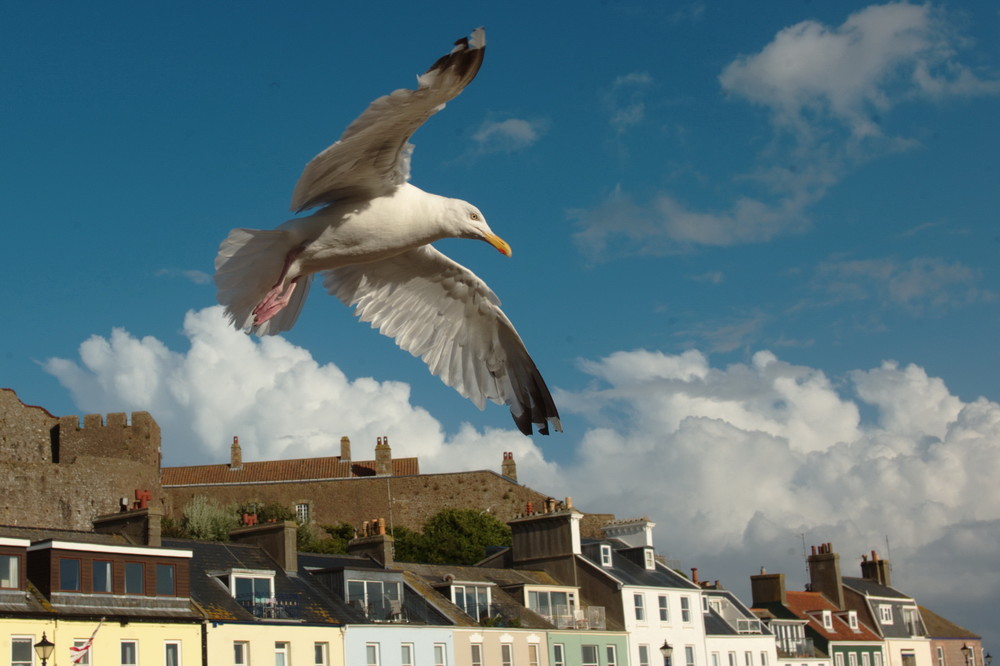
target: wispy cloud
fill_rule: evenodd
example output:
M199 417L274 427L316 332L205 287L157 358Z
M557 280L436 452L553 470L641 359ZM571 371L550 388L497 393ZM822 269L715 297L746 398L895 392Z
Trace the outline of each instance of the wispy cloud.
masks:
M511 153L523 150L535 144L545 132L547 128L547 122L540 120L529 120L517 118L510 118L502 121L485 121L472 137L476 144L476 152L481 153Z
M966 266L960 262L950 262L934 257L918 257L905 261L900 261L893 258L831 261L818 265L813 284L829 297L825 305L842 302L877 300L881 305L900 308L913 315L940 314L968 304L996 300L997 294L979 286L982 280L981 273Z
M572 211L578 230L575 236L579 249L594 261L630 254L668 254L700 245L717 246L764 242L810 228L809 210L849 173L868 161L917 146L916 140L884 132L881 120L898 104L1000 93L1000 80L981 75L956 60L962 40L941 12L928 5L895 3L868 7L849 16L842 25L833 27L807 20L782 30L759 52L737 58L723 69L718 82L732 98L768 108L773 141L757 155L758 165L746 173L732 175L732 182L756 188L754 194L735 194L729 202L709 211L690 205L675 194L664 191L640 203L619 189L595 209ZM642 121L652 81L646 74L628 74L615 81L608 96L612 127L618 135Z
M212 281L212 276L204 271L189 269L172 269L164 268L156 271L155 275L162 277L179 277L187 280L195 284L210 284Z
M614 81L610 89L605 96L605 102L609 115L611 124L617 134L621 134L642 122L646 114L645 96L654 83L652 78L647 72L634 72L619 77Z

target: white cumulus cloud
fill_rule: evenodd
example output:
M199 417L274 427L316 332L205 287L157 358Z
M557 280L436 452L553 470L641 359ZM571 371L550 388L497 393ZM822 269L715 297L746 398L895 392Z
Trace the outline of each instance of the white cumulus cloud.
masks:
M846 575L858 575L859 554L875 549L894 560L893 580L923 603L962 625L981 626L974 616L1000 594L995 558L1000 512L1000 404L982 398L968 403L950 393L944 381L917 366L890 362L832 379L819 369L787 363L768 350L755 353L749 362L715 368L704 353L693 350L675 356L652 350L623 351L579 362L586 389L555 391L566 422L577 426L557 439L558 446L575 449L568 463L554 464L528 439L513 430L480 430L467 423L449 435L432 415L410 403L409 385L347 376L334 365L319 365L307 351L277 337L256 341L229 327L217 307L187 314L183 327L191 348L175 352L154 337L137 338L121 328L81 343L79 360L50 359L45 366L70 392L83 412L150 410L161 425L167 465L226 461L232 436L239 435L249 460L336 454L342 434L362 443L389 434L396 456L418 455L424 471L497 468L496 451L514 451L521 481L544 492L571 495L583 510L653 518L660 550L747 596L747 577L762 566L789 574L789 586L802 588L802 544L833 542ZM961 596L941 580L945 571L960 571L962 584L974 597Z

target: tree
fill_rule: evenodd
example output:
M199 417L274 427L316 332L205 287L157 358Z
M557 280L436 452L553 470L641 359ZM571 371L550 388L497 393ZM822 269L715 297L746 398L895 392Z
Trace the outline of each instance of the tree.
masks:
M223 507L213 498L208 498L204 496L195 496L185 506L183 510L182 526L184 531L193 538L206 540L229 541L229 532L239 526L239 520L232 508Z
M472 565L485 557L487 546L508 546L511 542L511 532L508 526L488 513L473 509L446 509L431 517L424 525L422 534L399 528L394 531L397 560L441 564Z

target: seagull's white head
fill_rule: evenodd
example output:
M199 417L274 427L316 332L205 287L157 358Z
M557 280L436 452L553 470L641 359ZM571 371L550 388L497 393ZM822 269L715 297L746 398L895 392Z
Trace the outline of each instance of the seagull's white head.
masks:
M451 222L455 224L458 230L456 237L482 240L490 244L505 256L510 257L512 253L510 245L494 233L490 228L480 210L471 204L460 200L453 200L455 205L452 206L450 212Z

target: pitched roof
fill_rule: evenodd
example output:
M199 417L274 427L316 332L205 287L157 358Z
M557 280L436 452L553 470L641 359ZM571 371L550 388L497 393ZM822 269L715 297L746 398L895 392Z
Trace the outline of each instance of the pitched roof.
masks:
M942 617L922 606L918 606L928 637L933 638L947 638L980 639L980 636Z
M844 576L841 580L845 586L858 592L866 596L870 596L902 600L912 600L912 597L903 593L896 589L879 583L873 580L865 578L848 577Z
M344 461L338 456L327 457L251 462L244 462L240 468L231 468L229 464L202 465L178 467L163 467L162 472L162 485L166 487L177 486L243 484L300 481L314 481L376 476L376 464L374 460L364 461ZM418 457L392 459L392 476L419 475Z
M835 605L819 592L787 591L786 598L788 609L800 618L810 620L807 626L828 640L835 641L881 641L879 637L859 620L857 630L851 628L847 619L847 614L840 611ZM827 629L823 626L821 611L830 611L832 615L832 629Z
M220 575L235 569L265 570L274 572L274 595L279 599L288 595L297 601L299 619L304 622L338 624L355 619L355 614L344 604L334 597L327 597L316 587L296 575L288 575L262 548L249 544L204 542L191 540L164 540L165 546L189 549L193 552L190 583L192 597L209 620L218 621L269 622L267 619L256 617L237 602L232 593L220 579Z

